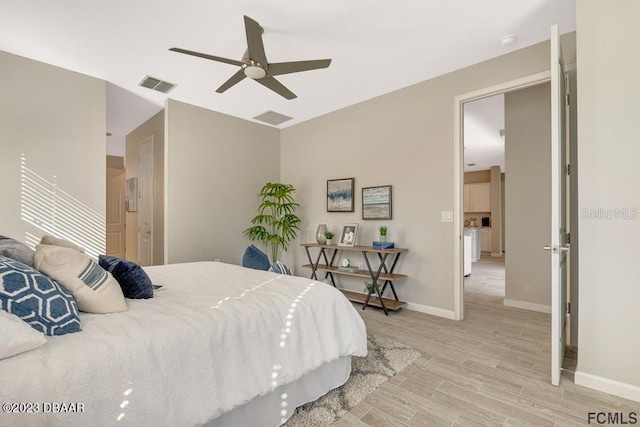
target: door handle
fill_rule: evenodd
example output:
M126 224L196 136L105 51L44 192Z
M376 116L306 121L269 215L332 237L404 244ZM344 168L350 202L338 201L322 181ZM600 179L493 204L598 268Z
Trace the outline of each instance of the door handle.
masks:
M566 252L570 251L570 244L567 244L563 245L544 245L543 249L548 251L552 251L553 254L561 252L559 251Z

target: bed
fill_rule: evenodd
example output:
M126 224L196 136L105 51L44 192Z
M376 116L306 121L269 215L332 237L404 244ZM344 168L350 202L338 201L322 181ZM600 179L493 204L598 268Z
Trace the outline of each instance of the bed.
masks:
M154 285L162 285L151 300L127 300L128 311L114 314L81 314L82 332L47 338L46 344L33 350L0 361L0 402L39 403L38 412L24 413L0 412L0 426L100 425L171 426L277 426L286 421L298 405L314 400L347 380L350 373L350 357L367 355L366 329L360 316L339 291L325 284L307 279L255 270L218 262L198 262L144 268Z

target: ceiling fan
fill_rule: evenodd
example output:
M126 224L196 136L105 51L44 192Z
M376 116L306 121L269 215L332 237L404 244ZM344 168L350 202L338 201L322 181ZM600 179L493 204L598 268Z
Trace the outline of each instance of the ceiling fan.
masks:
M249 77L287 99L293 99L298 97L273 77L275 76L323 68L327 68L331 64L331 59L314 60L276 63L268 63L265 52L262 39L263 28L251 18L244 16L247 44L248 48L245 52L241 61L206 54L174 47L168 50L238 66L242 68L218 88L215 92L222 93L245 78Z

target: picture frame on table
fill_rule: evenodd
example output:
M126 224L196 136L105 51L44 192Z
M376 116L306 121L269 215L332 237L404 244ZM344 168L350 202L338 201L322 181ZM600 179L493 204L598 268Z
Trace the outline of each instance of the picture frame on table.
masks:
M392 185L383 185L385 186L367 187L362 187L362 219L366 220L373 219L392 219Z
M356 243L357 237L358 227L358 223L347 223L342 225L340 236L338 243L338 246L354 247Z
M341 179L337 179L327 180L327 212L354 212L354 178L345 178Z

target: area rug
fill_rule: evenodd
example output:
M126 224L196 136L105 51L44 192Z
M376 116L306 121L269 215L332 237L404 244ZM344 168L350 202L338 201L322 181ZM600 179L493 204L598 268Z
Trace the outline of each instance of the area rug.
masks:
M379 336L368 335L368 354L366 358L352 357L352 371L350 377L346 383L340 387L331 391L319 399L299 407L285 425L289 427L326 426L333 423L359 403L379 386L404 369L421 355L418 351L411 347L393 340Z

